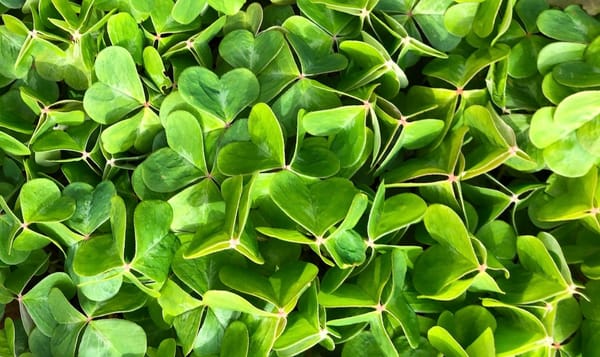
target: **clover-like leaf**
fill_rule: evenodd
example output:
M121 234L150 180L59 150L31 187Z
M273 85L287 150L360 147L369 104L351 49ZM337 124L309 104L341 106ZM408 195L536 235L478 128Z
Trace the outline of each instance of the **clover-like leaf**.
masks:
M214 73L206 68L196 67L191 67L182 72L179 78L178 86L184 99L193 105L217 117L226 122L232 122L243 109L254 102L258 97L260 89L259 83L256 77L250 70L243 68L234 69L226 73L220 78Z
M399 230L404 227L417 222L422 218L426 210L426 204L422 199L413 194L407 193L395 195L385 200L385 185L381 184L378 189L369 215L368 229L369 239L376 240L385 235Z
M213 8L218 11L223 13L226 15L234 15L241 9L245 2L244 0L234 0L230 1L222 0L207 0L208 4Z
M0 132L0 149L9 154L19 156L30 155L30 149L22 143L11 136L3 132Z
M271 184L270 190L273 200L288 216L316 236L322 236L332 226L343 219L353 199L356 190L350 181L339 178L334 178L311 182L289 171L282 171L275 176Z
M20 197L20 201L23 218L25 224L41 222L59 222L68 219L74 214L76 207L75 201L71 197L62 195L57 185L53 182L47 179L39 179L31 180L22 186Z
M340 160L341 167L348 167L357 163L361 158L366 149L367 139L367 133L365 127L366 123L366 108L363 106L348 106L338 108L311 112L304 115L302 121L304 127L307 133L318 136L328 136L333 138L330 145L330 150L337 154Z
M348 63L346 58L342 55L332 51L333 43L333 39L324 31L311 21L303 17L298 16L294 16L289 18L283 23L283 27L287 30L287 36L288 40L296 52L301 64L303 75L313 75L338 71L344 69Z
M84 108L92 119L102 124L112 124L143 105L146 101L142 84L137 73L135 63L131 55L126 49L116 46L112 46L105 49L99 53L95 63L95 71L99 82L93 84L86 92L83 102Z
M206 179L197 184L189 187L172 197L168 202L171 206L173 210L173 220L171 224L171 229L178 231L194 231L197 227L206 225L211 222L223 220L225 211L225 203L222 198L217 186L212 180Z
M147 348L146 338L146 334L140 326L130 321L118 319L102 319L104 320L93 321L89 323L81 339L78 350L78 355L89 357L101 354L108 356L120 356L124 355L135 356L144 356Z
M237 30L229 33L224 37L219 46L219 52L224 59L230 64L235 67L242 67L250 69L253 73L257 74L263 71L267 65L276 58L284 45L284 37L282 33L276 30L264 31L255 37L252 33L246 30Z
M70 227L82 234L88 236L109 219L111 198L117 194L114 185L108 181L104 181L95 188L84 183L77 182L66 187L63 193L65 196L72 197L75 201L75 212L69 219L67 223Z
M221 172L228 175L250 174L257 171L264 171L277 168L281 168L285 165L283 132L275 115L269 107L263 103L258 103L252 109L247 123L250 142L244 141L235 142L227 144L219 151L217 159L217 165Z
M137 206L134 215L135 234L136 238L135 255L130 264L131 268L160 283L164 282L167 278L169 266L176 248L176 237L169 230L173 217L173 212L168 203L157 201L144 201Z
M152 153L138 168L144 183L152 190L158 192L173 192L199 179L204 174L198 168L185 158L170 148L163 148Z
M267 278L258 275L245 269L237 268L226 266L219 272L219 277L227 286L246 293L257 296L271 303L275 304L279 309L289 310L289 307L294 305L297 300L304 291L316 277L318 271L315 265L309 263L299 262L283 265L277 272Z

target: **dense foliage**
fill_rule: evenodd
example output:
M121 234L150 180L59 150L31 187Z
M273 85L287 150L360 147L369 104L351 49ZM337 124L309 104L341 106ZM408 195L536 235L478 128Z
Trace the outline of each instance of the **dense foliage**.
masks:
M545 0L278 0L249 3L239 0L0 0L0 279L0 356L290 356L294 355L391 356L600 356L600 189L600 21L591 5L551 8Z

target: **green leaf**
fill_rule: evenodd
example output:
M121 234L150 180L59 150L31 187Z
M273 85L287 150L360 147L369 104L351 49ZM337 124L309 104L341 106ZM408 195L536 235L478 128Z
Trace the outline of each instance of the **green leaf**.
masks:
M123 252L120 251L114 239L109 235L103 235L86 240L81 242L74 256L73 263L73 268L76 273L83 276L93 276L104 273L116 268L122 267L124 263L122 258ZM104 252L100 256L98 252Z
M183 71L179 77L178 85L184 99L191 104L227 122L232 122L243 109L254 102L258 98L260 87L257 78L250 70L243 68L234 69L226 73L220 78L214 73L206 68L196 67L190 67Z
M337 265L343 269L362 264L366 259L366 252L367 246L365 242L362 238L359 233L351 229L339 229L328 237L323 244Z
M180 0L175 3L171 12L171 15L175 21L184 24L188 24L195 20L205 9L207 4L207 0L202 0L198 1L194 0Z
M220 356L225 357L231 356L234 357L243 357L248 356L249 344L249 339L248 330L245 324L240 321L234 321L226 328L223 336Z
M143 49L142 57L144 68L146 72L150 78L158 88L162 91L172 86L172 82L170 78L166 75L166 70L163 61L159 52L153 47L148 46ZM181 0L175 4L182 4Z
M552 257L540 239L532 236L519 236L517 240L517 251L521 266L519 270L515 270L513 276L505 284L501 284L502 288L506 291L505 301L516 303L527 303L549 299L562 293L567 293L570 289L569 285L565 280Z
M66 187L63 193L65 196L72 197L75 202L75 212L66 222L71 228L83 235L89 236L93 232L109 219L112 197L116 195L116 190L111 181L104 181L94 188L87 184L80 182L73 183Z
M438 78L453 85L457 88L464 88L476 74L491 64L501 60L507 57L510 51L509 47L505 45L499 45L489 48L477 50L469 55L467 59L458 55L452 55L445 59L435 59L426 65L423 71L425 75Z
M365 106L346 106L333 109L316 111L305 114L302 119L303 126L307 133L318 136L328 136L332 138L330 142L330 150L336 154L340 160L340 164L342 168L351 166L357 163L361 158L366 149L367 137L365 128L365 124L367 111Z
M199 179L203 173L197 167L173 150L169 148L162 148L152 153L137 169L141 174L144 183L152 190L158 192L173 192Z
M311 182L288 171L283 171L275 175L270 187L272 197L276 204L292 219L316 236L322 236L332 226L343 219L354 197L355 189L350 181L342 178L332 178L321 181Z
M199 183L191 186L180 192L171 198L168 202L173 210L173 220L171 224L171 229L175 231L194 231L199 227L205 226L212 222L224 220L225 204L215 183L209 179L205 179Z
M0 149L9 154L17 156L21 156L30 155L31 153L28 147L24 145L19 141L11 136L3 132L0 132Z
M219 54L230 64L235 67L244 67L250 69L253 73L257 74L263 71L267 65L275 59L284 45L284 37L281 32L274 30L264 31L255 37L252 33L246 30L235 30L227 34L223 39L219 45Z
M131 55L126 49L116 46L112 46L106 48L99 53L95 63L95 72L99 82L93 84L86 92L83 101L84 108L92 119L102 124L111 124L119 120L144 104L146 100L142 84L137 73L135 63Z
M47 336L52 336L52 332L58 323L55 319L52 313L52 309L48 301L50 292L54 288L60 289L66 296L71 297L75 294L75 289L71 280L66 273L58 272L47 276L24 295L23 294L22 302L32 320L40 331Z
M435 204L428 207L425 213L424 220L425 226L432 238L445 247L455 251L475 266L479 263L469 237L469 233L462 222L459 216L451 209L443 205Z
M579 20L576 12L572 11L563 11L556 9L550 9L542 12L537 19L537 26L542 33L549 37L560 41L573 42L579 42L584 43L588 41L588 30L584 24Z
M230 175L250 174L258 171L264 171L279 168L283 168L285 164L283 132L275 115L268 105L262 103L258 103L252 109L248 121L248 130L251 142L243 141L230 143L224 146L219 152L217 159L217 165L223 174Z
M492 299L484 298L482 302L483 306L494 308L497 312L495 315L497 322L497 327L494 333L495 345L497 355L512 355L524 353L537 348L542 344L546 343L547 334L543 324L531 313L518 307L502 303Z
M379 187L373 202L369 216L368 229L369 238L374 241L383 236L399 230L408 225L418 222L423 216L427 207L424 201L419 197L411 193L397 194L385 200L385 186L382 182Z
M450 33L456 36L463 37L467 35L471 30L472 25L479 6L478 2L466 2L464 3L460 3L450 6L444 15L444 24Z
M333 38L311 21L301 16L291 16L283 23L283 27L286 31L286 37L294 49L300 61L303 74L307 76L339 71L345 68L348 62L346 58L342 55L332 51L333 43Z
M200 170L206 174L209 174L205 157L204 148L204 142L202 129L198 121L193 115L186 111L178 110L170 113L167 118L165 128L168 145L176 152Z
M39 222L59 222L70 218L75 213L75 202L69 197L62 196L59 189L56 184L48 179L39 178L31 180L24 184L22 187L19 199L23 216L24 223L28 224Z
M435 48L441 51L448 51L454 48L460 42L460 38L449 33L444 24L444 14L452 1L446 0L439 1L437 0L423 0L416 3L413 3L408 6L407 10L412 7L412 16L423 32L425 36L433 46Z
M176 248L176 237L169 230L173 217L173 212L168 203L161 201L143 201L136 208L134 214L134 222L136 242L135 251L135 256L130 264L133 269L162 284L167 278L172 258Z
M105 320L91 321L82 336L78 351L78 355L83 357L100 356L122 356L126 355L131 357L138 356L144 356L147 348L147 339L144 330L138 325L130 321L117 319L103 319Z
M245 0L207 0L209 5L217 11L221 12L228 16L235 15L241 9L245 2Z
M202 304L200 300L194 298L173 281L168 279L163 286L160 292L160 297L156 300L162 309L163 317L172 316L178 316L189 311L191 311L201 306Z
M113 46L119 46L127 49L137 64L141 64L142 62L143 39L142 34L134 18L129 14L125 12L121 12L110 17L107 23L107 31L111 42Z
M567 98L558 105L554 114L554 122L563 128L575 129L592 120L600 114L600 107L598 106L597 99L600 94L600 91L584 91L572 95Z
M475 341L466 348L466 351L469 356L474 356L491 357L496 355L495 350L493 331L488 327Z
M266 317L277 317L277 314L258 309L245 299L231 292L222 290L208 290L203 296L203 304L213 309L225 309L237 311L257 316Z
M537 58L537 67L540 73L545 74L551 71L553 67L559 64L574 61L579 61L583 59L584 53L587 46L585 44L568 42L555 42L547 45L539 51Z
M441 352L446 356L453 357L468 357L468 354L452 336L449 332L442 327L438 326L435 326L428 330L428 338L433 347L434 347Z

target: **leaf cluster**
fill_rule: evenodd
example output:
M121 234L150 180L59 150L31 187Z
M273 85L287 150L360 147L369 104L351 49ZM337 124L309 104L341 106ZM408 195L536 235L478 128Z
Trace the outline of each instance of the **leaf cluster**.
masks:
M588 4L553 8L544 0L236 0L0 0L0 356L285 356L308 355L377 356L594 356L600 354L600 244L600 19Z

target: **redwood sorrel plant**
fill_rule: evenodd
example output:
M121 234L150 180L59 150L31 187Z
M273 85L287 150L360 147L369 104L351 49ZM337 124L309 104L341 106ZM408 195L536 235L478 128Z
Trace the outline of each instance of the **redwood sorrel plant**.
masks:
M455 356L600 356L600 41L600 19L588 2L558 9L541 0L151 0L0 0L0 356L152 356Z

